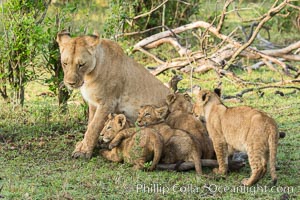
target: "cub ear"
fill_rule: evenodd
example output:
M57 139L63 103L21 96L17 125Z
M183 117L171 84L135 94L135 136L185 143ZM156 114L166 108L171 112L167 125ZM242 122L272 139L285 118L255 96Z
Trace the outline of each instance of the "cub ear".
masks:
M192 100L191 96L188 95L188 93L184 93L184 97L187 101L192 102Z
M221 89L219 88L215 88L214 90L214 94L215 92L220 98L221 96Z
M176 95L174 94L169 94L166 99L167 106L168 105L169 105L173 103L176 99Z
M117 121L120 127L124 127L126 123L126 116L123 114L119 114L117 118L118 121Z
M60 47L63 43L69 42L67 41L70 41L71 37L69 31L65 30L63 30L57 34L57 36L56 40Z
M157 112L158 118L163 119L165 119L168 113L168 106L165 106L157 108L155 110L156 114Z
M205 91L200 92L198 97L199 99L202 103L202 104L206 104L210 97L211 96L210 91L203 90Z
M108 117L109 120L114 119L112 118L116 115L114 113L110 113L108 116Z
M99 37L99 34L95 29L92 35L94 37Z

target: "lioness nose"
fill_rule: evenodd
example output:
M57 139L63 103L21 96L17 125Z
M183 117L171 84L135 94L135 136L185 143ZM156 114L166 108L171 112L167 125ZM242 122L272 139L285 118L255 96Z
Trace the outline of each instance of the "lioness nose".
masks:
M66 81L66 83L71 86L77 85L76 84L76 82L74 81Z

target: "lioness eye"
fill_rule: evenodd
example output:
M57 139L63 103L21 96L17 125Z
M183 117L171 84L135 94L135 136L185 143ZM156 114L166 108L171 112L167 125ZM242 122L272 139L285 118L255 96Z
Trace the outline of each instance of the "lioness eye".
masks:
M151 114L147 113L143 116L148 117L150 117L150 115Z
M111 129L110 125L108 128L107 126L107 130Z
M81 63L83 64L79 64L79 68L83 67L85 64L86 63Z
M67 66L67 62L63 62L63 66Z

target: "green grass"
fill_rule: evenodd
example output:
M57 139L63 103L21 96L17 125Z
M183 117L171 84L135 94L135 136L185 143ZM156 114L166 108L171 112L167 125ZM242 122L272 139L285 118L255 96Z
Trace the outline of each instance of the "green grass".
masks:
M262 98L256 91L243 95L243 102L238 103L230 102L225 102L229 106L249 105L269 113L277 122L281 131L285 131L288 135L279 141L277 164L280 169L277 173L279 180L276 188L272 188L269 184L271 179L269 173L254 187L246 189L240 186L240 181L251 173L248 164L238 172L232 172L224 179L213 175L210 169L204 168L205 176L197 177L194 171L180 172L154 171L155 172L133 171L131 167L125 164L109 162L97 154L97 149L91 160L72 159L71 155L76 143L81 140L86 129L87 122L84 115L83 102L78 91L74 91L69 103L69 112L65 114L58 113L56 97L42 97L36 95L48 89L35 83L30 83L26 89L26 101L23 109L15 108L0 100L0 199L123 199L223 199L227 200L240 199L278 199L287 194L290 199L300 199L300 193L300 150L300 97L299 92L282 96L273 94L277 90L287 93L293 91L289 89L272 89L264 90L265 94ZM278 22L274 20L266 25L271 27L271 41L277 44L288 44L299 39L296 29L284 32L278 30ZM253 81L260 80L271 83L282 80L279 74L262 68L249 74L239 70L235 71L244 79ZM212 89L218 82L214 72L210 72L204 75L193 74L193 84L206 88ZM241 16L245 19L261 16L263 8L269 7L268 0L262 4L241 5L241 9L245 7L252 9L240 11ZM91 28L99 29L99 10L85 16L80 16L86 10L80 10L78 22L78 28L87 17L93 18L86 25ZM230 79L223 78L223 95L233 95L245 88L233 83ZM228 15L224 25L229 28L224 30L224 34L230 33L236 26L242 24L234 12ZM204 20L214 16L215 2L208 1L209 3L201 5L201 13L205 13ZM173 50L163 46L163 49L152 50L166 60ZM184 75L184 80L179 83L179 88L182 92L190 87L189 75ZM133 57L140 57L136 60L149 64L149 58L141 53L135 53ZM173 76L169 71L159 76L162 81L166 82ZM123 44L128 54L132 49L127 47L135 43L126 39ZM219 4L218 9L222 9L223 4Z
M86 125L81 98L79 92L74 92L69 105L69 112L65 114L59 114L55 97L41 97L36 95L47 89L33 83L28 86L26 103L24 109L14 109L8 104L1 102L0 123L0 197L6 199L197 199L201 198L208 199L278 199L286 193L290 199L299 199L300 143L300 103L299 92L282 97L274 94L275 89L264 90L265 94L262 98L255 92L244 95L242 103L225 102L228 106L249 105L267 112L278 122L279 128L287 133L286 139L280 139L277 160L279 168L278 174L279 180L276 188L269 187L270 177L269 173L255 186L247 190L240 186L240 181L245 177L249 177L250 169L248 164L238 172L232 172L224 179L214 176L209 168L204 168L205 177L197 177L194 171L184 172L153 171L155 172L133 171L129 165L109 162L95 153L91 160L72 159L71 154L77 141L82 140ZM213 71L203 75L194 74L193 83L199 85L203 88L212 88L218 82ZM239 72L243 78L251 80L261 78L267 81L280 80L279 75L264 69L248 74ZM243 88L224 78L223 83L223 94L228 95L234 94ZM184 80L178 85L181 90L188 88L190 83L188 76L184 75ZM166 73L158 77L166 82L172 74ZM280 90L287 93L292 90ZM210 186L211 191L206 188Z

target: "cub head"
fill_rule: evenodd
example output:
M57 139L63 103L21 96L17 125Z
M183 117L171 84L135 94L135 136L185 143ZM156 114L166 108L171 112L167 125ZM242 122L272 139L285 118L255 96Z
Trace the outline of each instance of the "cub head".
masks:
M202 116L204 116L205 113L204 112L205 107L206 107L213 104L218 104L222 103L219 96L220 95L220 91L219 89L214 91L214 92L207 90L203 89L205 90L200 90L197 96L197 98L196 103L194 107L193 112L197 117Z
M139 111L138 117L136 121L138 126L146 126L150 125L157 124L164 121L167 116L168 112L168 108L167 106L159 107L160 108L150 105L145 105L147 106L142 106L140 110Z
M188 113L192 113L193 107L192 99L187 93L181 94L183 93L175 93L167 96L166 101L167 104L170 112L179 111L185 112Z
M66 31L61 31L63 32L58 33L56 41L58 42L61 56L61 62L64 73L64 83L68 88L73 89L80 88L84 83L84 76L88 74L93 71L96 65L96 48L100 41L98 35L84 36L77 37L73 38L70 37L70 33Z
M128 124L127 124L125 115L121 114L109 114L108 117L108 119L105 124L100 134L103 138L103 141L107 143L114 139L118 132L128 127Z

